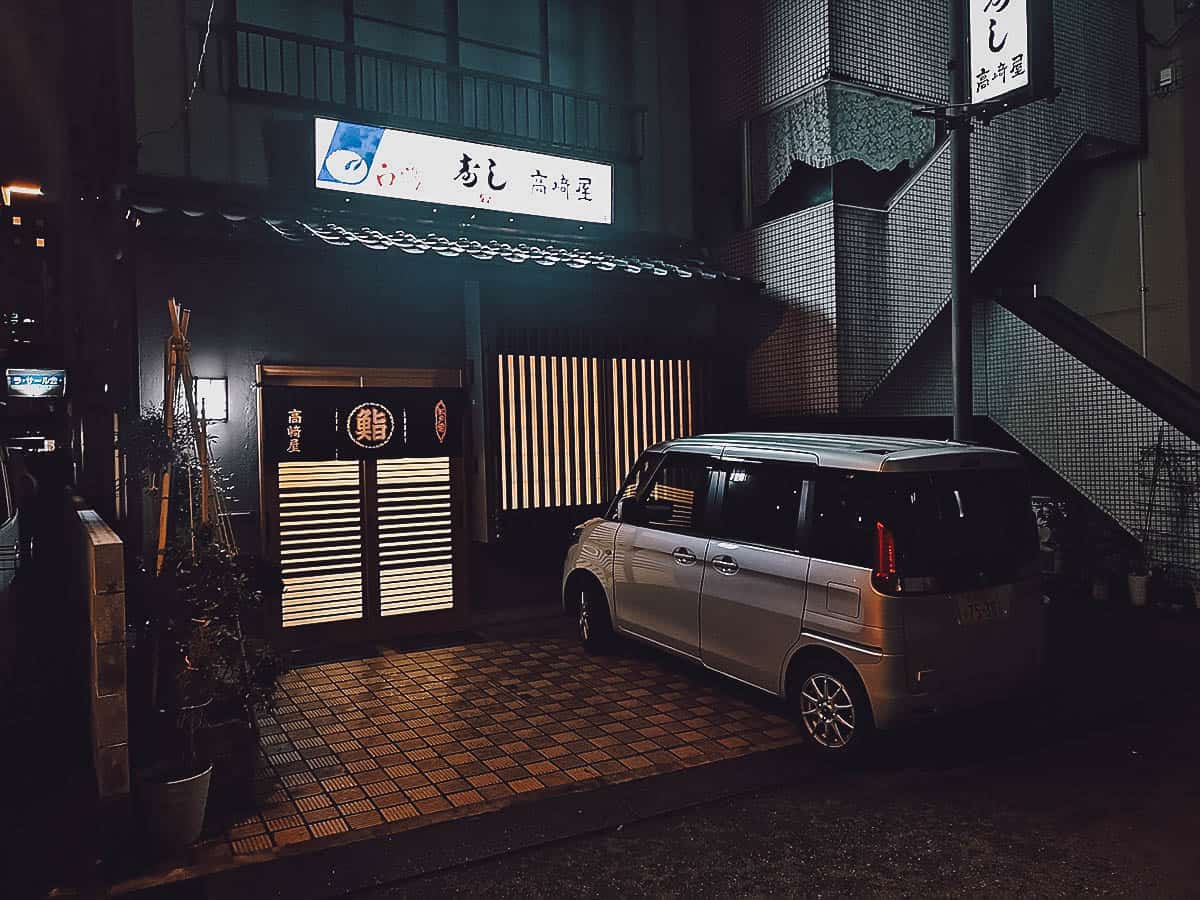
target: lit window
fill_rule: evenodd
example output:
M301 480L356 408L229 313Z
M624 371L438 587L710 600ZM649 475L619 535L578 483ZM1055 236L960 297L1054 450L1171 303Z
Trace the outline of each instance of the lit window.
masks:
M22 217L18 215L14 215L12 218L12 225L17 226L22 226Z
M41 248L45 248L45 239L40 237L36 238L36 247Z
M227 397L227 378L209 378L195 377L195 383L197 408L196 412L210 422L224 422L228 420Z

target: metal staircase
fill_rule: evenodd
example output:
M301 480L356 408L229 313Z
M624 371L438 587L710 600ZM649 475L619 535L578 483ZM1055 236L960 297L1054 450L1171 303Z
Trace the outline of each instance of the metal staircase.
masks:
M983 413L1113 519L1134 538L1146 541L1146 550L1156 563L1169 564L1200 578L1200 395L1053 299L1008 299L978 305L975 340L984 376L975 393L977 414ZM1155 457L1160 461L1157 479L1153 475Z

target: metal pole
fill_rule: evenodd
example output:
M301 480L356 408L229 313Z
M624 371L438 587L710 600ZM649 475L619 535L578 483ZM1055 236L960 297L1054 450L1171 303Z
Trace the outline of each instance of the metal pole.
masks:
M953 410L953 435L955 440L966 441L971 439L972 411L972 328L970 282L971 269L970 210L970 119L965 116L951 118L951 214L950 218L952 266L951 281L952 357L954 403ZM966 0L949 0L950 80L949 100L953 107L967 102L965 35L965 14Z
M1141 337L1141 352L1144 358L1148 358L1147 285L1146 278L1146 267L1144 231L1145 209L1144 202L1142 157L1138 157L1136 170L1137 176L1137 198L1139 270L1139 298Z

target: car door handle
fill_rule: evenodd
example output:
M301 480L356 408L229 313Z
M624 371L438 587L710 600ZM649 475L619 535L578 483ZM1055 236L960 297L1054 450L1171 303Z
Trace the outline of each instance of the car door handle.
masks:
M673 558L678 565L685 566L690 566L695 564L697 560L696 555L686 547L677 547L672 554Z
M713 557L711 561L713 568L719 573L725 575L735 575L739 570L739 565L731 556L725 555Z

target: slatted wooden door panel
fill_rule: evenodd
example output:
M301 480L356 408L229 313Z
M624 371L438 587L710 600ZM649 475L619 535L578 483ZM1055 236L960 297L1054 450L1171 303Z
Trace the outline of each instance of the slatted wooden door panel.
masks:
M694 434L695 381L691 359L575 356L499 353L497 359L499 466L499 496L502 511L590 506L604 502L646 447L667 439Z
M363 592L363 527L360 464L354 461L278 463L278 540L284 587L282 602L282 624L284 628L362 619L364 615Z
M376 474L380 614L385 617L449 610L454 606L453 554L454 550L450 460L446 458L378 460Z

